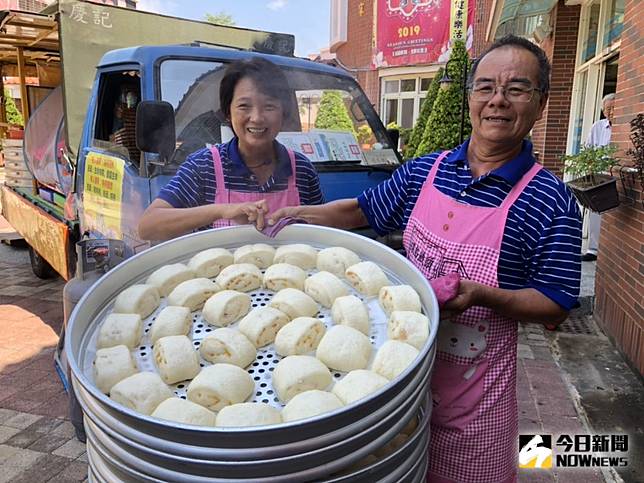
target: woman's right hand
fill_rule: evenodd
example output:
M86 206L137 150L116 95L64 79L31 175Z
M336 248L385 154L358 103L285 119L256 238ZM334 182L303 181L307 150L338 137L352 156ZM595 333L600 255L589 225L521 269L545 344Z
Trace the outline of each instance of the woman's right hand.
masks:
M232 220L237 224L255 224L258 230L262 230L264 228L265 222L264 218L268 211L268 207L265 200L261 200L254 202L249 202L227 205L224 218Z

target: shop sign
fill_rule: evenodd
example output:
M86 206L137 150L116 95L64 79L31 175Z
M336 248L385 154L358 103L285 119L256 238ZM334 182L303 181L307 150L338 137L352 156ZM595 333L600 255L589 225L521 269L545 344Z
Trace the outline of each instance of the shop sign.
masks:
M448 61L451 42L456 39L465 41L469 50L472 42L475 0L378 0L374 22L374 37L375 41L372 67L377 68L443 62Z

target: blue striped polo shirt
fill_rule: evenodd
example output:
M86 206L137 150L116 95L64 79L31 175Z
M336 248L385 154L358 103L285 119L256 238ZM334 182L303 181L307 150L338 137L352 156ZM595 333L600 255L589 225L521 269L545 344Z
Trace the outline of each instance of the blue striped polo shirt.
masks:
M214 202L217 188L212 154L208 148L204 148L189 155L180 167L176 174L160 192L158 197L176 208L196 207ZM237 138L233 138L231 141L218 145L224 174L224 181L227 189L240 192L268 192L287 190L288 178L293 174L287 150L284 146L276 141L278 163L274 173L261 187L244 163L238 149ZM320 187L319 179L315 166L302 154L295 151L296 171L296 185L299 192L301 205L323 204L324 200Z
M506 289L535 288L567 310L576 307L580 284L581 221L579 209L571 193L562 181L544 168L530 182L509 210L502 241L498 270L499 287ZM525 139L519 155L509 163L474 180L466 158L469 139L443 159L436 175L434 185L439 191L462 203L482 207L498 207L512 188L533 165L532 144ZM404 229L430 170L440 153L436 152L409 161L396 170L391 178L359 196L358 201L373 229L381 235L399 229Z

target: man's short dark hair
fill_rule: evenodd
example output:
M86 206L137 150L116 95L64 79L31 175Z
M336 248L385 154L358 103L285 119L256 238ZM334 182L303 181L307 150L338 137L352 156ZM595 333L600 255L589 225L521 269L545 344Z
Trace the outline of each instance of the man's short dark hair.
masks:
M278 99L282 106L284 119L288 119L291 105L290 98L291 92L286 77L280 68L272 62L261 57L252 57L247 59L239 60L233 62L228 65L221 80L219 93L220 101L220 108L224 116L228 119L230 116L231 105L235 88L239 81L245 78L249 78L253 80L259 91L268 96Z
M525 49L532 53L537 58L539 69L539 88L544 95L548 95L550 87L550 82L551 66L546 54L541 48L525 38L509 34L496 41L480 56L474 62L468 78L468 85L472 86L477 68L483 58L488 54L494 50L505 47L516 47Z

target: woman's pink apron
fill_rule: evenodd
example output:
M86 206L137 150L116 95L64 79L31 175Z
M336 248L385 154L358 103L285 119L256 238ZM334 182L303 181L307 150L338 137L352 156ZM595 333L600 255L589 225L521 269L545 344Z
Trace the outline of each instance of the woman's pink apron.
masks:
M487 308L475 306L453 319L440 321L436 359L431 380L433 407L427 480L433 482L501 483L516 480L518 436L518 421L516 395L516 369L517 321L499 315ZM440 164L449 152L443 152L434 164L423 186L404 233L403 242L409 259L429 280L456 271L463 278L498 288L497 272L502 239L509 209L542 166L535 164L516 184L498 208L478 207L459 203L434 187L434 180Z
M251 202L265 200L268 207L268 213L271 213L282 207L291 206L300 206L300 200L299 192L296 183L296 164L294 151L287 149L291 165L292 174L288 179L288 184L286 190L272 192L240 192L227 189L225 185L223 169L219 152L215 145L211 149L214 165L216 184L215 204L226 204ZM213 228L228 226L235 224L232 220L221 219L213 223Z

